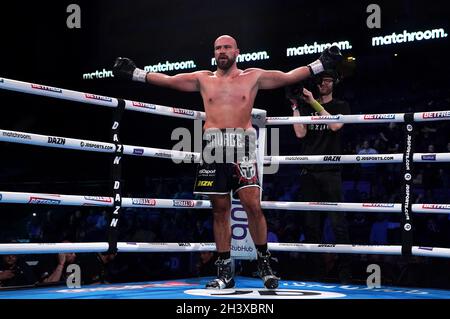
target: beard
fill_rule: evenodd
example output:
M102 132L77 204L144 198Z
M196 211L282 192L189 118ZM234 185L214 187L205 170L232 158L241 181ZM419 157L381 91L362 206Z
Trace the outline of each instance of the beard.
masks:
M216 59L217 67L222 70L226 71L227 70L234 64L236 60L235 58L231 58L227 57L227 59Z

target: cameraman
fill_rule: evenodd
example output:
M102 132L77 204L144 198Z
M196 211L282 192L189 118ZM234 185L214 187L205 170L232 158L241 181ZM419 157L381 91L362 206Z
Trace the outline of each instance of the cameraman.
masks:
M315 100L312 93L301 85L287 88L287 97L290 101L294 116L313 116L346 115L350 114L349 103L333 98L333 90L338 80L338 74L334 71L326 70L315 77L315 89L317 89L319 98ZM342 202L342 194L341 165L331 164L309 164L304 167L301 173L301 195L302 201L311 202ZM325 155L342 154L341 139L342 123L333 123L329 124L293 124L296 136L302 140L302 155ZM321 215L316 212L305 212L305 238L307 243L323 243L321 228L322 224ZM335 243L342 244L349 244L349 238L347 221L344 213L328 213L334 235ZM350 264L352 259L347 255L340 255L338 269L339 280L343 283L349 282L351 277ZM322 278L326 275L324 262L319 254L311 256L313 277Z

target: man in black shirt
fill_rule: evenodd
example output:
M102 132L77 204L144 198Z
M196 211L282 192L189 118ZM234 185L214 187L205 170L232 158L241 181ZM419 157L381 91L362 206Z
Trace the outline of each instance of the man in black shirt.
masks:
M294 116L314 116L347 115L351 113L348 103L333 98L333 89L338 77L335 71L326 70L317 76L316 80L319 97L317 102L311 92L304 88L300 89L296 95L288 96L292 106ZM304 166L301 175L301 195L303 201L312 202L342 202L341 179L341 165L333 164L314 164ZM342 154L341 135L343 123L334 123L330 124L294 124L295 135L302 140L302 155L327 155ZM321 215L316 212L306 212L305 217L305 238L308 243L322 243L321 228ZM345 213L328 213L331 223L336 243L343 244L349 244L348 228ZM349 256L340 256L338 268L340 281L346 284L350 279L350 264L351 260ZM312 256L314 274L322 279L325 274L324 266L318 255ZM338 158L329 158L332 163L339 160Z

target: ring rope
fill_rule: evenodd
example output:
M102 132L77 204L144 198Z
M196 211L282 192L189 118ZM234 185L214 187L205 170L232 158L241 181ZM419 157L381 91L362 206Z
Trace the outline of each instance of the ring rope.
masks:
M401 203L356 203L334 202L296 202L274 201L261 201L261 208L266 209L291 210L298 211L320 211L353 212L370 212L393 213L401 213ZM73 206L90 206L113 207L113 197L75 195L51 194L41 193L15 192L0 192L0 203L21 204L37 204L50 205ZM209 200L171 199L143 198L122 197L122 207L127 208L162 208L209 209L212 207ZM415 213L431 213L450 214L450 204L412 204L412 211Z
M36 95L44 96L90 104L112 107L118 107L118 99L116 98L65 89L4 78L0 78L0 89L2 89ZM400 123L405 121L404 117L406 113L391 113L387 114L344 115L318 116L280 117L267 117L265 125L313 124L346 123L360 124L365 123L386 123L395 122ZM206 115L204 112L172 107L133 101L124 99L126 110L136 111L173 117L177 117L195 119L205 119ZM415 122L427 121L450 120L450 110L444 111L436 111L412 113ZM252 112L254 119L257 115Z
M0 129L0 141L14 143L65 149L111 153L115 153L115 144L103 142L37 134L17 131L4 130ZM275 156L265 156L265 164L275 163L278 164L330 164L330 162L338 162L342 164L384 163L401 163L403 160L403 154L398 153L394 154L347 155L297 155ZM129 145L123 145L123 154L127 155L138 156L161 158L184 161L192 161L197 164L200 160L200 153L180 151ZM413 162L450 162L450 152L445 153L415 153L413 157Z
M268 243L268 248L272 251L314 253L374 254L395 255L402 255L402 246L398 245L359 245L337 244L319 244L297 243ZM106 252L108 249L108 242L87 242L85 243L24 243L0 244L0 255L9 254L39 254L62 253L83 253ZM180 252L189 252L216 251L215 243L158 243L126 242L118 242L117 245L118 252L139 253ZM412 246L412 255L417 256L450 258L450 248Z

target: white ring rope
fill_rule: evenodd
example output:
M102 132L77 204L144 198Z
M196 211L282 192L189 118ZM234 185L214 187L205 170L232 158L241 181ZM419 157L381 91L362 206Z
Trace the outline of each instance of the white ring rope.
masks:
M14 143L65 149L111 153L115 152L115 145L111 143L54 136L44 135L15 131L4 130L0 129L0 141ZM403 154L372 154L368 155L298 155L276 156L265 156L264 164L328 164L332 163L351 164L374 163L401 163L403 160ZM123 145L123 154L128 155L162 158L196 163L200 161L200 153L179 151L139 146ZM450 153L415 153L413 156L413 162L450 162Z
M0 129L0 141L39 146L51 147L65 149L72 149L84 151L89 151L109 153L115 153L115 145L110 143L62 137L36 134L15 131L3 130ZM198 162L200 161L200 154L198 153L179 151L145 147L141 146L123 145L123 154L136 156L140 156L162 158L168 158L174 160L182 160Z
M283 117L267 117L266 125L279 125L302 124L319 124L342 123L362 124L387 123L396 122L398 123L405 122L404 118L406 113L391 113L387 114L370 114L348 115L313 116ZM446 120L450 120L450 111L432 111L428 112L421 112L413 113L415 122L431 121Z
M103 106L114 107L118 107L118 99L116 98L70 90L4 78L0 78L0 89L2 89L36 95L44 96ZM266 125L309 124L349 123L379 123L404 122L405 113L392 113L388 114L343 115L321 116L281 117L266 117ZM168 116L195 119L206 119L205 112L191 110L182 108L176 108L147 103L125 100L125 109L129 110ZM414 121L420 122L425 121L450 120L450 111L414 112Z
M70 90L43 85L3 78L0 78L0 89L2 89L30 94L43 96L72 101L96 105L111 107L118 107L118 99L116 98ZM128 110L181 118L199 119L203 119L206 117L204 112L172 107L133 101L124 99L125 103L125 109Z
M353 203L331 202L291 202L269 201L261 201L261 205L263 209L293 210L296 211L322 211L345 212L371 212L394 213L401 213L401 204L397 203ZM53 194L18 192L0 192L0 203L31 204L57 205L68 206L94 206L113 207L113 197ZM127 208L178 208L207 209L211 208L211 204L209 200L171 199L141 198L128 198L124 197L122 200L122 207ZM433 213L450 214L450 204L412 204L412 211L415 213Z
M358 245L336 244L317 244L295 243L268 243L269 250L274 251L293 252L316 253L334 253L357 254L372 254L401 255L401 246L397 245ZM33 254L80 253L106 252L108 249L108 242L88 242L84 243L24 243L0 244L0 255L9 254ZM167 252L188 252L215 251L216 247L214 243L146 243L124 242L117 242L118 252L150 253ZM412 255L418 256L450 258L450 248L412 246Z

